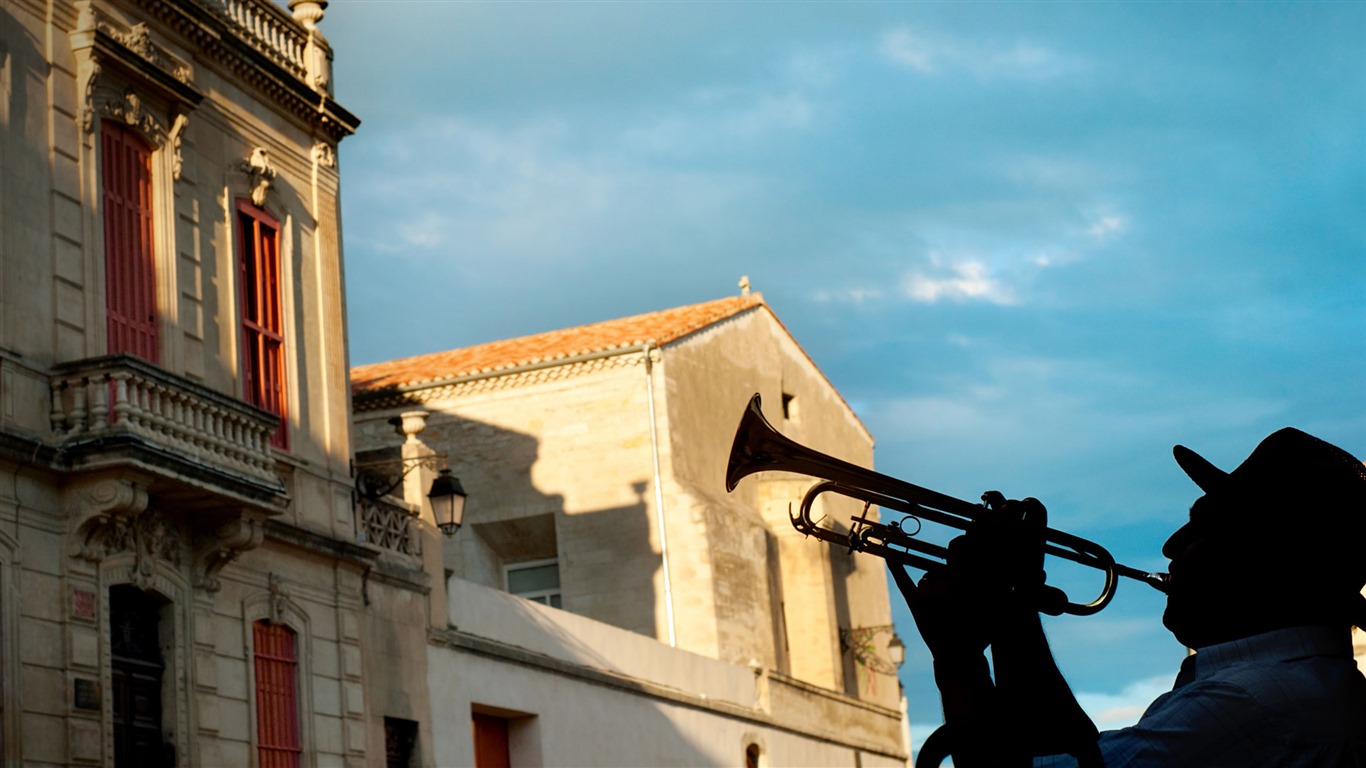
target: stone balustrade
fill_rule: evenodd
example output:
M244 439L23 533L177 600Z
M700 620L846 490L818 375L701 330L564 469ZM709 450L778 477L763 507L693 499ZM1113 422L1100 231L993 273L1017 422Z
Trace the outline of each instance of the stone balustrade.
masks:
M360 516L360 530L365 541L386 550L414 556L421 554L420 538L416 529L416 517L408 507L389 499L370 499L362 497L357 501L357 510Z
M270 439L279 422L276 416L125 354L81 360L59 366L51 379L51 427L58 442L67 444L104 437L129 435L188 459L278 486Z
M269 0L200 0L214 8L246 39L302 80L312 85L316 82L327 83L326 73L314 71L327 66L327 57L314 54L320 44L325 45L316 30L305 27L282 8Z

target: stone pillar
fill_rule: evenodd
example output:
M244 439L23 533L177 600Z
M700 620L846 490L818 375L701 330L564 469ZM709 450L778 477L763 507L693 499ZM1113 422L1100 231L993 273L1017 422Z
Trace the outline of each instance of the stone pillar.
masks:
M430 447L417 436L425 427L429 413L425 411L409 411L401 414L399 430L406 438L400 450L405 466L418 465L404 478L403 497L406 502L417 507L420 511L416 535L420 537L423 567L431 581L428 615L431 627L446 628L448 621L447 600L443 556L444 541L427 496L438 469L434 453Z

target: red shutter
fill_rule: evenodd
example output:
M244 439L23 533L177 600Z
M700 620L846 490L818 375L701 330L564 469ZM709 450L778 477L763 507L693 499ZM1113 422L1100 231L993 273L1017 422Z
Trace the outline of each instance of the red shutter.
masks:
M110 121L102 121L101 134L105 268L108 346L109 354L130 353L152 362L158 362L155 264L153 255L152 220L151 147L131 130Z
M510 757L508 723L506 719L481 713L472 713L472 725L475 757L474 762L475 768L510 768Z
M240 270L244 389L248 402L280 416L280 424L271 441L281 449L288 449L283 331L281 304L280 262L278 248L278 222L262 211L244 202L239 202L239 236L241 244Z
M296 634L287 627L258 620L253 626L254 641L258 755L260 768L298 768L300 764L299 712L297 690L297 669Z

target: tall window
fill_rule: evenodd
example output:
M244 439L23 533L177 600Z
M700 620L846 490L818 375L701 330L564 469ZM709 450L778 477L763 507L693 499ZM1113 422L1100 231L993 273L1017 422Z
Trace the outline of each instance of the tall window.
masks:
M130 353L154 363L158 360L155 276L152 230L151 146L130 129L110 121L102 121L101 139L108 353Z
M280 424L271 442L278 448L288 448L284 367L284 346L282 317L278 222L263 211L245 202L239 202L240 269L243 360L246 399L250 403L279 416Z
M260 768L299 768L301 753L297 685L297 634L286 626L261 620L253 624L257 726L258 760Z
M162 740L162 685L165 666L161 649L160 629L162 602L155 596L130 585L115 585L110 588L110 644L115 768L159 768L175 764L171 748Z

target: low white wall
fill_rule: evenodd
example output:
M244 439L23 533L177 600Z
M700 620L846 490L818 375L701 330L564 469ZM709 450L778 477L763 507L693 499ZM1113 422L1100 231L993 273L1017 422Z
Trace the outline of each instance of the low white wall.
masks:
M670 647L651 638L555 608L551 608L457 578L448 579L449 622L458 630L558 659L749 708L756 707L755 671Z
M763 766L904 766L906 762L812 734L800 724L769 715L761 704L765 679L753 670L674 649L652 639L453 578L448 585L450 616L456 630L429 647L429 688L436 721L431 753L423 758L438 766L472 766L473 748L469 716L475 706L510 719L509 740L514 766L742 766L746 745L759 744Z

